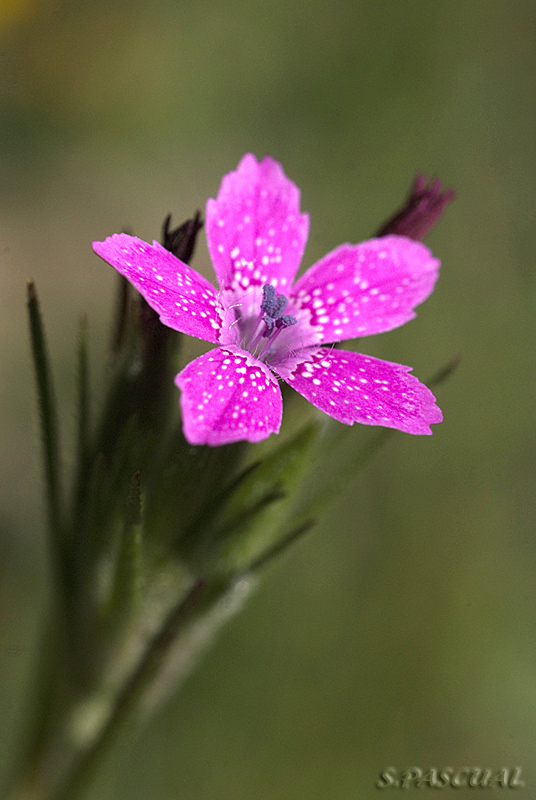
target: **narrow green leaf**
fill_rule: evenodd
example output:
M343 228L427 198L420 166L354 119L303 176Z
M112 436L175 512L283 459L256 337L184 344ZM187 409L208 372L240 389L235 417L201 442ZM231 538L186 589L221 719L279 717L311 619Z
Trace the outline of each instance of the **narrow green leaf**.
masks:
M130 285L124 276L118 274L115 309L110 341L110 353L113 359L118 355L124 343L127 327L130 298Z
M214 523L212 531L205 546L205 552L211 552L218 570L240 572L272 550L276 551L282 536L281 527L294 501L294 493L298 482L311 464L311 454L316 443L320 428L315 422L304 428L294 437L273 450L262 463L242 480L228 499Z
M90 469L90 397L89 378L87 317L83 314L80 319L78 340L77 361L77 441L76 448L77 474L73 489L74 519L76 515L76 508L83 506Z
M300 538L314 527L316 520L308 520L294 527L278 539L247 566L246 573L253 573L258 572Z
M39 303L34 283L30 280L27 285L27 300L33 361L35 371L43 447L43 455L50 535L54 556L61 569L64 546L63 538L59 436L56 405L52 383L43 325L40 312Z
M365 444L351 453L350 457L340 462L336 469L330 471L328 476L322 471L320 485L312 497L308 497L306 502L292 516L293 523L299 525L312 516L319 517L325 510L343 491L376 454L398 431L390 428L379 428L374 434L369 437ZM461 355L457 354L444 365L425 383L432 389L442 384L454 374L461 360ZM334 435L327 435L321 446L320 451L334 450L340 443L344 442L347 435L347 431L340 426Z
M135 354L130 354L124 358L112 377L109 389L104 402L94 439L93 456L99 453L103 453L107 459L111 459L116 451L117 444L123 434L125 425L129 423L134 413L134 409L132 401L132 379L128 373L129 366L134 362Z
M87 318L85 314L80 317L77 360L78 364L78 426L77 447L78 463L81 464L85 462L88 456L89 436L89 377L88 354L88 333Z
M138 428L136 417L131 415L124 420L115 444L114 452L100 452L93 458L87 486L86 500L77 519L78 546L80 553L80 564L84 559L88 564L98 560L109 545L110 539L117 527L118 521L124 520L124 512L131 489L132 475L140 465L137 455Z
M285 494L281 489L276 488L259 498L254 504L247 506L243 509L234 517L230 519L223 525L217 528L215 539L219 539L234 533L236 537L255 520L259 514L273 504L285 498Z
M322 470L320 484L312 496L308 494L305 501L292 516L291 521L293 525L300 525L312 516L318 518L337 498L388 440L394 435L394 429L382 428L368 438L365 444L354 452L334 470L331 470L329 476Z
M319 428L315 422L303 428L290 440L275 448L269 454L257 468L253 470L236 486L235 490L229 493L229 498L223 509L219 523L226 527L233 518L242 513L244 508L254 505L261 499L276 489L286 492L294 485L300 472L300 467L305 467L307 458L313 445L317 439Z
M462 354L460 352L454 356L433 375L425 384L430 388L435 388L445 382L452 376L459 366L462 360Z
M208 497L203 504L199 514L189 526L182 537L187 540L198 535L199 530L206 530L210 525L215 516L220 512L228 500L262 463L261 461L255 461L244 468L230 483L226 483L221 489L216 488L213 495Z
M147 510L147 524L152 534L161 537L171 545L178 554L189 552L197 546L200 534L210 526L215 511L221 507L221 499L224 488L228 486L240 468L248 446L246 442L238 442L220 447L192 446L187 443L180 427L176 431L158 470L153 470L149 478L152 482L148 486L148 496L150 500Z
M121 530L112 592L111 608L112 616L116 614L122 618L131 616L139 606L143 595L144 577L144 556L143 551L144 535L143 512L143 499L139 471L132 480L124 514L124 523Z

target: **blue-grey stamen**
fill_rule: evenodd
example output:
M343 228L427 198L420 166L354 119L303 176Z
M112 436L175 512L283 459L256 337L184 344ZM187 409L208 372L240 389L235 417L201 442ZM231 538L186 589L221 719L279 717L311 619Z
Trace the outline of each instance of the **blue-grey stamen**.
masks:
M277 328L286 327L292 326L297 323L297 319L291 315L283 315L276 320L275 324Z
M270 315L276 319L281 316L288 303L287 298L283 295L278 295L277 298L277 306L274 314Z
M263 336L266 337L271 333L275 325L275 320L271 317L267 315L266 314L263 318L263 319L267 327L267 331L264 331Z
M275 288L270 284L263 285L263 299L261 305L261 310L264 314L263 319L266 325L266 329L261 336L266 337L270 336L274 328L281 328L296 324L297 320L290 315L282 315L288 303L287 299L283 294L277 295Z
M278 309L277 295L275 289L272 285L268 284L263 286L263 299L261 305L261 310L269 317L275 318L277 307Z

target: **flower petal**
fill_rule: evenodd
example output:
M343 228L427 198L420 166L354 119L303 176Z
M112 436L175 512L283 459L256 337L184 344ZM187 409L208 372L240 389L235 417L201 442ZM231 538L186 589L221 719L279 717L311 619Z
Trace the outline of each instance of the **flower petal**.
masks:
M212 350L188 364L176 377L175 382L182 391L181 402L184 435L191 444L221 445L244 439L253 442L267 438L271 433L279 431L282 415L282 398L277 379L261 362L239 348L229 347Z
M208 199L206 210L206 227L208 246L217 277L222 289L246 289L250 286L270 283L283 293L291 284L300 264L307 239L309 223L308 214L300 214L300 193L295 184L286 177L280 164L268 156L259 162L249 153L241 161L237 169L224 177L216 200Z
M311 324L321 329L321 343L328 343L387 331L400 326L415 316L413 309L430 295L438 275L440 263L423 244L398 236L388 236L364 242L358 245L344 244L328 254L307 271L297 282L291 294L300 307L309 309L312 315Z
M183 333L214 343L219 343L218 333L221 326L221 305L217 294L209 282L196 271L178 259L156 242L151 245L137 238L124 234L116 234L102 242L93 242L93 250L114 267L132 283L153 309L159 313L161 321L166 325Z
M314 405L325 413L346 424L357 422L368 425L381 425L414 434L431 434L430 424L441 422L442 414L431 391L416 378L408 374L410 367L343 350L331 350L327 348L311 347L303 350L304 361L287 370L278 366L276 371L295 389Z

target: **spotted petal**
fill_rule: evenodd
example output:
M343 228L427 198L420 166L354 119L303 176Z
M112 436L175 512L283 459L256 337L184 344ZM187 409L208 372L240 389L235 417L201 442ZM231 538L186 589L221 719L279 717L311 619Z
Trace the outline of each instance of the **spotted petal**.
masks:
M309 220L308 215L300 213L300 193L295 184L286 177L279 163L267 156L260 163L249 153L241 161L237 169L224 177L217 199L209 199L206 208L206 228L209 251L222 289L246 289L250 286L271 283L282 293L292 282L300 264L307 239Z
M265 365L246 352L236 347L215 349L191 362L177 376L175 382L182 391L181 402L184 435L190 444L220 445L244 439L253 442L259 441L279 431L282 415L282 398L277 380Z
M321 343L334 342L387 331L400 326L415 316L413 309L430 295L438 275L440 263L423 244L398 236L388 236L364 242L358 245L344 244L328 254L307 271L297 282L292 293L299 306L311 311L311 324L321 329Z
M301 363L287 370L278 366L277 371L295 389L320 410L343 423L351 425L355 422L368 425L381 425L414 434L431 434L430 424L442 422L442 414L431 391L410 374L410 367L351 352L318 347L305 348L301 353L304 359Z
M131 282L158 314L164 324L183 333L215 343L219 341L218 334L221 324L221 305L218 296L209 282L201 275L178 259L156 242L150 245L137 238L124 234L116 234L102 242L93 242L93 250L114 267Z

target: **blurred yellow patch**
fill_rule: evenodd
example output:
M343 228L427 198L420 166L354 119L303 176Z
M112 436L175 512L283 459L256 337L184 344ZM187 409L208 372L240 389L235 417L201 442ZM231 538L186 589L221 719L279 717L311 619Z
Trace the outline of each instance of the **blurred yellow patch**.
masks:
M41 0L0 0L0 32L15 22L19 20L25 19L31 15L41 4Z

